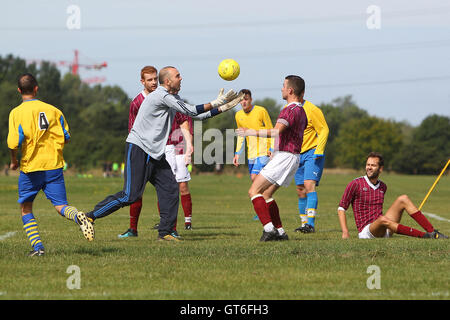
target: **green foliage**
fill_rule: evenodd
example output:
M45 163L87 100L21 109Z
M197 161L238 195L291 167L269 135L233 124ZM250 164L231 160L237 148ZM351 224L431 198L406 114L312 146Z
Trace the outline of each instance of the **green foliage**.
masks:
M65 159L69 166L81 171L100 166L104 161L122 162L128 123L128 111L130 99L119 86L90 86L82 82L79 77L67 73L62 76L58 69L53 64L45 62L37 66L17 57L9 55L0 58L0 131L2 138L0 153L0 160L4 164L9 163L9 154L6 143L9 112L22 101L17 91L17 77L26 71L36 75L39 85L38 99L54 105L63 112L70 127L71 140L64 150ZM450 118L437 115L429 116L416 128L404 122L395 122L372 117L355 103L351 96L345 96L320 105L330 129L326 150L326 158L325 167L340 167L361 168L368 151L378 151L385 155L387 168L406 173L426 173L434 174L440 170L446 162L450 154ZM206 130L214 128L222 132L224 148L233 143L233 151L236 142L227 141L226 130L236 128L234 112L228 112L202 122L202 135ZM282 107L274 99L266 98L254 101L254 105L260 105L266 108L274 125ZM214 165L201 164L196 166L199 171L214 171ZM212 142L204 141L202 145L202 151ZM223 161L231 160L224 157Z
M416 174L438 174L445 165L449 158L450 154L450 117L435 115L430 115L422 121L421 125L413 130L412 138L410 142L405 144L396 158L394 169L402 172Z
M323 113L328 125L330 131L326 147L325 167L337 167L336 157L340 152L335 140L339 135L342 126L349 121L353 119L358 120L369 116L365 110L360 109L353 100L351 96L347 96L335 99L329 104L325 104L319 105Z
M339 151L336 155L336 163L341 167L348 167L356 169L360 169L364 164L365 159L368 153L372 151L380 152L384 155L385 161L385 168L389 169L391 165L391 160L398 152L402 144L401 130L394 122L381 119L374 117L366 117L361 119L353 119L345 123L342 127L339 135L336 139L336 144Z
M63 112L69 125L71 137L70 143L65 146L64 157L69 166L73 166L80 170L85 170L95 166L99 166L104 161L122 162L128 123L128 111L130 100L124 91L117 86L103 86L97 85L92 87L81 82L79 77L67 73L61 80L61 75L57 68L52 64L45 62L38 68L33 64L27 66L25 60L8 55L4 58L0 57L0 108L2 124L0 128L3 137L0 158L3 163L9 163L9 154L6 143L6 138L8 131L8 122L9 112L22 102L17 91L17 77L24 72L31 72L36 76L39 87L37 98L55 106Z

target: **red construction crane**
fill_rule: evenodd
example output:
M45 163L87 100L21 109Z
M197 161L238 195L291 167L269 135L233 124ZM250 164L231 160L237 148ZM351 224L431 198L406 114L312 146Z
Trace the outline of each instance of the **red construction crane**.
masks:
M66 66L70 68L70 72L74 75L79 75L79 68L99 70L108 66L106 62L95 64L79 64L79 51L74 49L74 57L73 61L48 61L58 66ZM107 79L104 77L94 77L82 79L82 82L91 84L94 83L100 83L105 81ZM27 60L28 63L40 63L48 60L38 60Z

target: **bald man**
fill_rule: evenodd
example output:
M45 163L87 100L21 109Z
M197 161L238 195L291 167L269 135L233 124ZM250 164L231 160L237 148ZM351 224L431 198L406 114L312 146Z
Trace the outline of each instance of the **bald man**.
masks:
M107 197L96 205L92 211L85 215L93 221L98 218L102 218L123 207L133 203L143 195L147 181L153 184L156 190L160 209L160 221L158 231L159 240L172 241L179 241L179 239L170 235L176 222L179 203L179 188L170 166L165 157L165 148L176 112L180 112L189 116L204 119L212 117L231 109L241 102L243 95L239 95L232 90L224 94L222 88L217 98L209 103L197 105L191 105L183 101L178 94L181 88L182 77L175 67L168 66L160 70L159 77L160 86L146 97L142 103L132 128L126 140L125 157L124 186L122 191Z

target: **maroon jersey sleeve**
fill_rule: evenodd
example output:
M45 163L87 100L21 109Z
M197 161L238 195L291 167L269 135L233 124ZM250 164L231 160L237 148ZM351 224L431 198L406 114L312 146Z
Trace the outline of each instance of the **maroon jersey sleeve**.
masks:
M143 97L142 98L140 93L130 104L129 114L128 131L129 133L135 121L138 111L143 100L144 100Z
M357 188L358 187L356 182L357 181L353 180L347 186L342 197L340 202L339 203L339 207L341 207L346 210L347 210L352 202L353 202Z
M282 109L278 117L277 122L279 122L283 124L288 127L291 126L294 118L292 114L291 109L287 107L283 108L285 109Z

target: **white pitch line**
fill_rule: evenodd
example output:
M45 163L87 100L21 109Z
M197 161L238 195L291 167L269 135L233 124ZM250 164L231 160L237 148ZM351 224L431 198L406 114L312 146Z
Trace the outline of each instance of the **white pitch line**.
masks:
M422 212L426 215L432 218L442 221L450 222L450 220L439 216L435 214L426 212Z
M13 232L7 232L6 234L2 235L0 235L0 241L1 241L13 236L18 232L15 231Z

